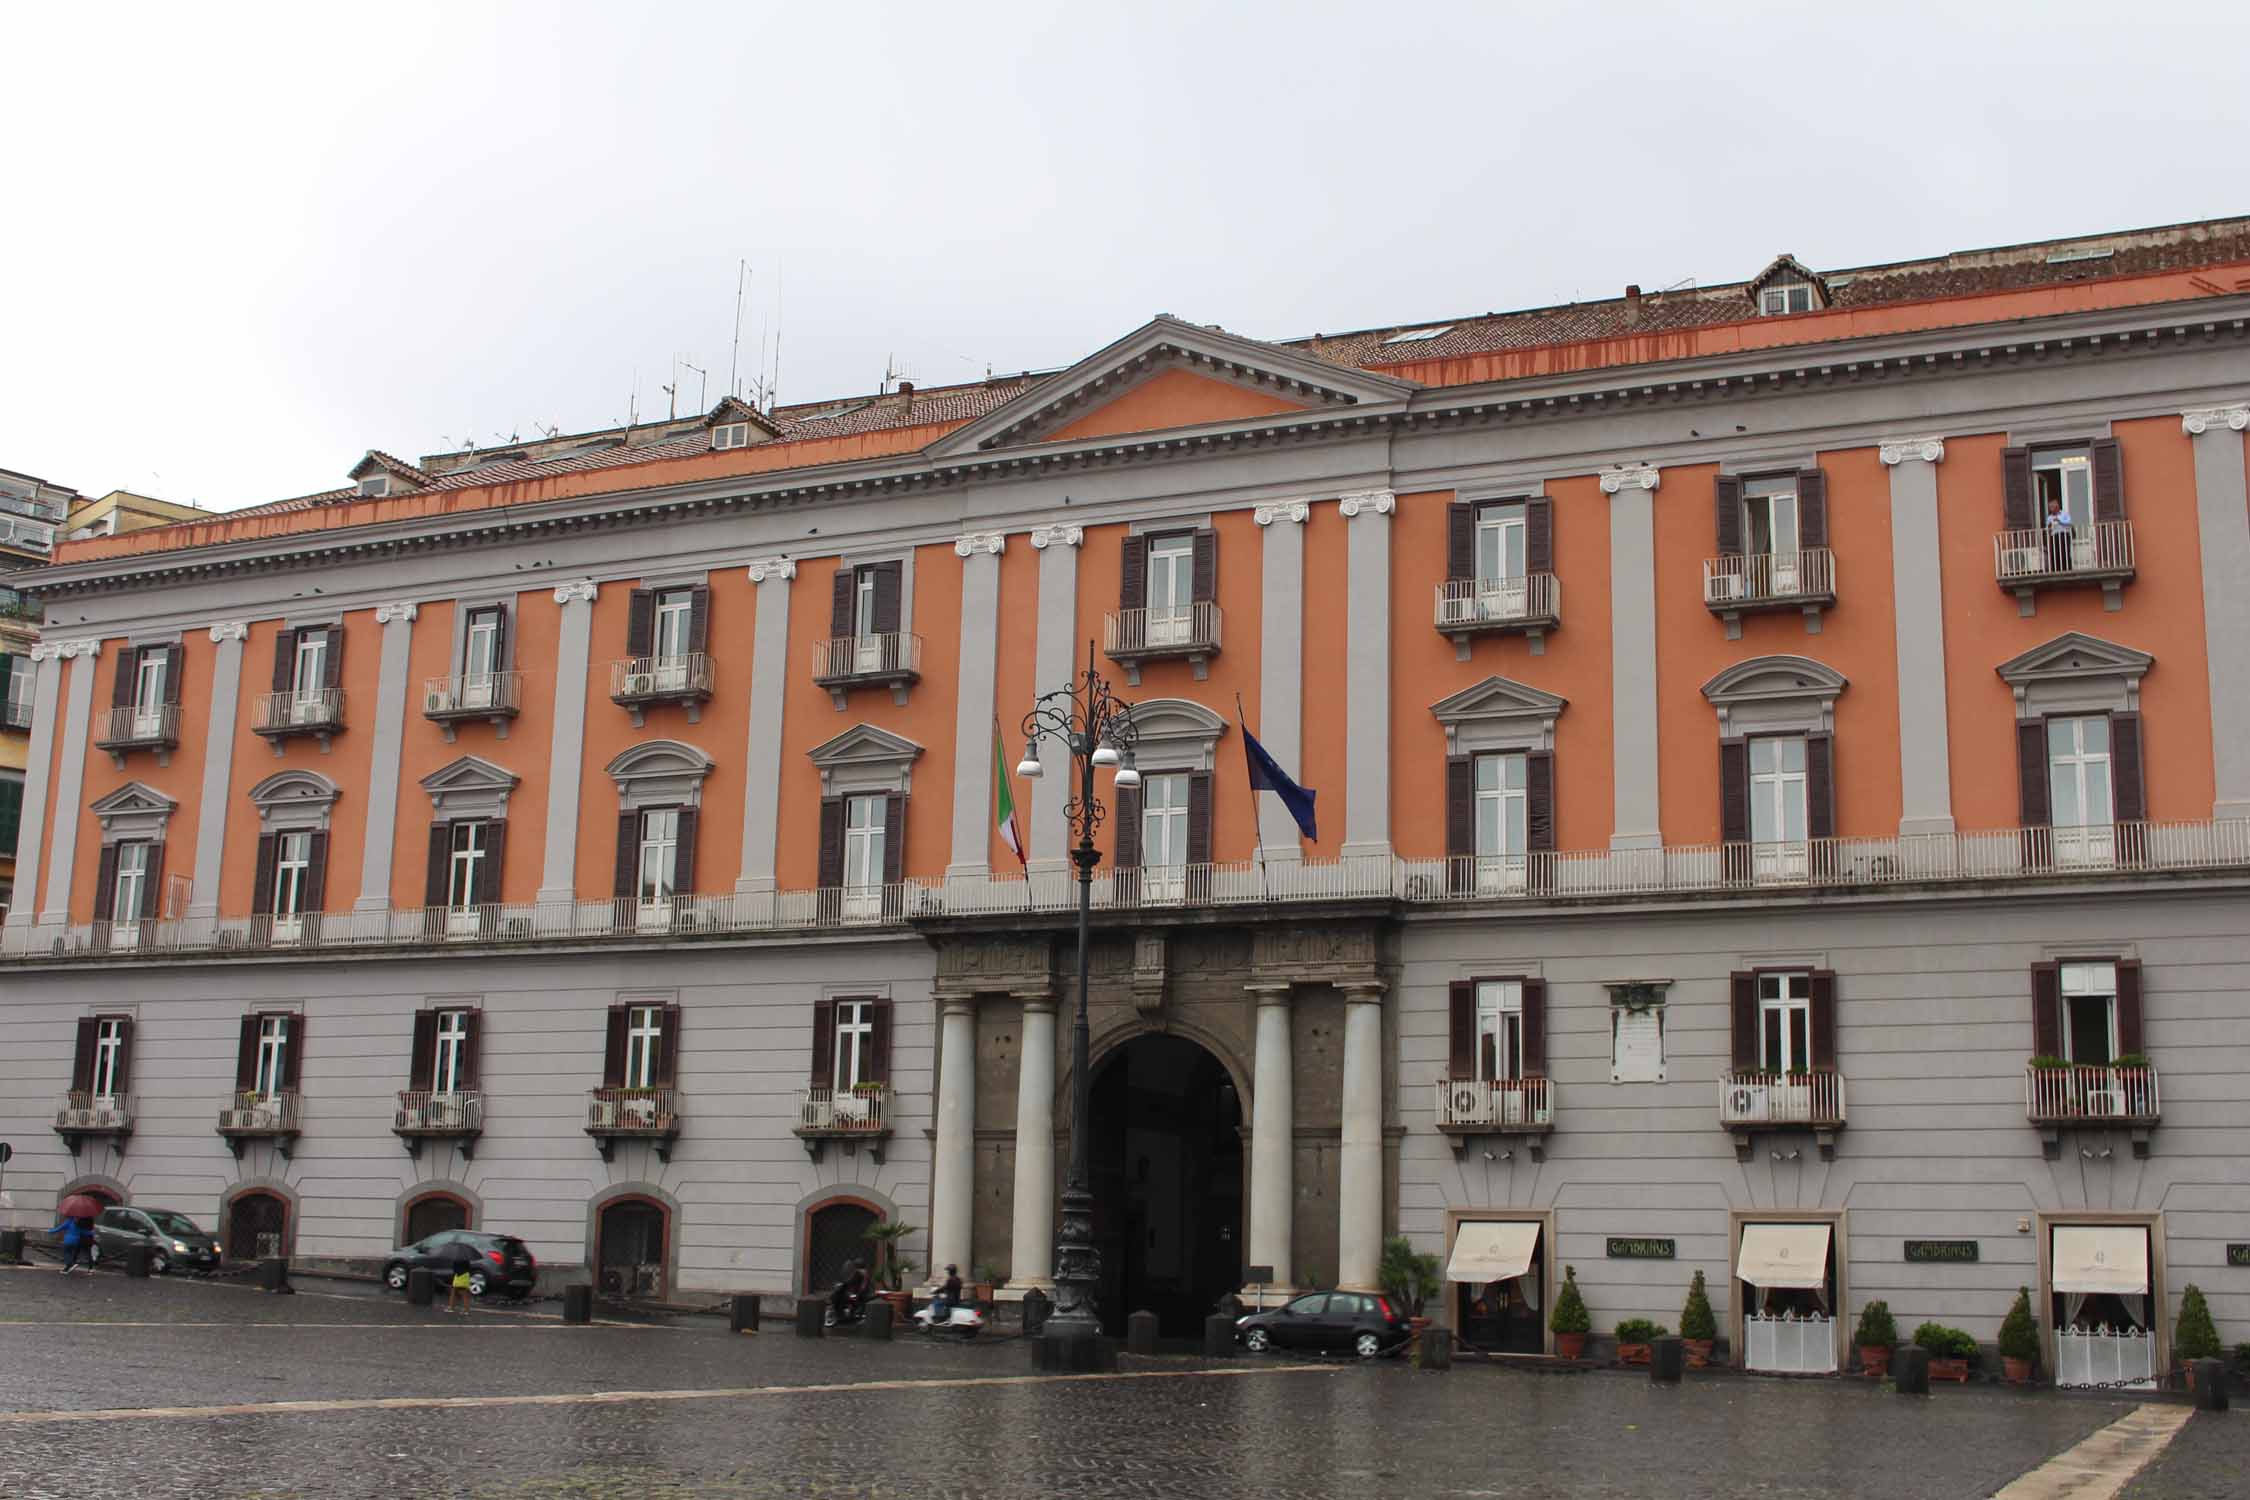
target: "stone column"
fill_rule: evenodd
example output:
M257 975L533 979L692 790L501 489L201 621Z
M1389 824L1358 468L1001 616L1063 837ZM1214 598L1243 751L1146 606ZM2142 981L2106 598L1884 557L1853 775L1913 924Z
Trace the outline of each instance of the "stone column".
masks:
M939 1064L929 1237L929 1281L940 1282L947 1262L963 1266L965 1280L971 1267L974 1164L975 997L964 993L941 993L935 997L940 1013Z
M1653 495L1659 486L1660 472L1654 465L1632 464L1603 468L1600 487L1610 496L1613 726L1613 849L1659 848L1662 843L1658 781L1655 545L1653 530Z
M87 749L95 667L102 644L98 639L55 642L54 651L65 661L77 658L70 672L61 715L61 739L55 769L55 822L51 842L51 855L44 876L40 921L44 925L68 924L77 837L81 821L84 765Z
M2246 674L2240 653L2250 640L2250 505L2246 505L2244 430L2250 429L2250 403L2183 412L2183 428L2192 440L2203 587L2207 668L2211 700L2215 787L2214 818L2250 818L2250 674Z
M1338 1287L1351 1290L1378 1291L1383 1223L1382 997L1386 987L1380 980L1342 985L1346 1003L1341 1108L1341 1152L1339 1163Z
M955 554L964 560L954 765L952 840L947 878L980 879L990 874L989 852L993 835L994 766L990 743L993 736L999 620L1000 561L1006 537L998 531L966 534L955 542Z
M1048 1295L1053 1295L1053 1250L1055 1238L1055 1154L1054 1099L1056 1083L1056 1001L1051 991L1020 994L1023 1010L1019 1057L1019 1083L1015 1138L1015 1168L1010 1287L1019 1293L1036 1287Z
M739 894L771 894L777 887L778 806L782 776L782 735L787 687L789 619L792 584L798 568L792 558L776 557L751 562L746 573L757 589L749 723L746 750L747 785L744 808L742 866L735 888Z
M1953 833L1955 824L1951 809L1942 577L1935 469L1945 456L1942 437L1887 439L1878 446L1880 459L1889 469L1902 797L1901 835Z
M1344 857L1391 857L1388 819L1390 796L1390 518L1397 504L1391 491L1381 490L1344 495L1338 508L1348 524L1346 700L1362 710L1348 714Z
M566 905L576 901L575 868L581 799L581 779L591 640L591 609L599 589L591 578L559 585L552 594L561 609L553 693L554 713L542 879L537 899L541 905Z
M418 614L418 604L409 601L378 604L374 616L383 628L370 770L366 798L366 833L363 851L361 887L353 909L364 912L383 912L389 909L397 818L396 814L408 688L409 655L413 623Z
M1068 686L1078 658L1076 570L1084 531L1079 525L1059 524L1033 529L1030 543L1040 554L1034 695ZM1056 773L1030 785L1028 868L1033 875L1051 880L1067 874L1069 833L1064 812L1071 791L1058 763ZM1006 747L1011 758L1021 753L1020 742ZM1012 735L1020 725L1012 721L1002 727Z
M16 858L16 894L7 916L8 928L29 928L38 916L37 896L49 786L54 774L55 722L61 695L62 667L60 645L37 642L30 652L34 673L33 714Z
M209 626L209 638L217 647L210 689L190 904L185 916L198 929L210 923L212 931L221 914L219 899L234 748L237 738L234 729L239 703L248 622L226 621Z
M1263 578L1260 647L1260 704L1255 734L1275 760L1293 776L1302 777L1302 700L1304 532L1311 508L1306 501L1256 506L1253 519L1263 532ZM1270 863L1301 859L1300 831L1278 797L1260 794L1256 800L1263 855Z
M1294 1121L1290 984L1284 981L1254 983L1248 987L1257 1008L1252 1094L1248 1245L1247 1264L1272 1267L1271 1287L1284 1290L1292 1286ZM1273 1300L1260 1297L1261 1305Z

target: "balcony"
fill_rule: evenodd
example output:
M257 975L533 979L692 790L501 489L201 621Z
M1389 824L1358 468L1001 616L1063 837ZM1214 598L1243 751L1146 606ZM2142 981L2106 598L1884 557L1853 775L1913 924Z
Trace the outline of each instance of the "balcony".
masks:
M453 743L458 723L481 720L490 722L501 740L507 737L509 722L519 714L523 673L512 671L464 674L425 679L423 717L442 727L446 741Z
M178 747L181 716L180 705L164 704L146 707L128 705L109 709L95 743L97 748L109 752L115 768L123 770L127 753L137 750L156 750L159 765L169 765L171 751Z
M250 1140L269 1140L274 1142L285 1159L292 1157L295 1142L300 1133L300 1094L294 1090L282 1090L268 1096L252 1089L233 1093L229 1106L222 1108L217 1129L239 1161Z
M1719 1076L1720 1124L1733 1135L1737 1158L1748 1161L1753 1136L1759 1131L1781 1129L1810 1129L1823 1160L1833 1159L1835 1135L1846 1123L1845 1085L1843 1076L1831 1069L1794 1073L1737 1070Z
M878 1165L891 1133L890 1113L891 1093L888 1084L861 1084L842 1094L826 1086L806 1087L801 1098L800 1119L794 1130L811 1157L818 1161L827 1142L843 1142L848 1153L864 1145Z
M284 742L292 737L309 736L317 738L323 754L327 752L333 735L342 729L344 698L341 688L319 688L270 693L258 696L254 704L252 731L271 742L276 757L282 753Z
M1183 659L1190 661L1196 681L1206 680L1209 658L1220 652L1223 616L1215 602L1203 601L1187 606L1159 609L1127 609L1109 613L1105 618L1104 654L1124 668L1129 685L1139 685L1141 665L1154 660Z
M834 707L841 712L851 691L858 687L889 686L894 704L905 705L911 687L919 681L923 642L920 636L906 631L820 639L812 643L812 676L815 684L828 690Z
M662 705L685 706L689 723L699 722L701 705L712 697L713 671L710 656L700 652L680 655L633 657L611 662L611 701L628 709L635 727L643 726L647 707Z
M473 1159L475 1143L481 1135L483 1102L482 1091L471 1090L442 1093L423 1090L400 1091L392 1131L400 1138L409 1156L418 1158L423 1141L450 1141L456 1144L464 1161Z
M19 731L29 731L33 724L33 701L29 696L19 697L11 696L0 702L0 729Z
M1435 1085L1435 1120L1438 1131L1447 1136L1456 1154L1464 1152L1470 1137L1513 1134L1527 1137L1534 1161L1543 1156L1543 1140L1553 1127L1552 1084L1545 1076L1498 1080L1438 1079Z
M1703 592L1706 608L1726 622L1728 639L1739 638L1741 616L1752 613L1800 610L1805 614L1807 633L1818 633L1821 612L1835 604L1835 568L1833 551L1824 547L1790 552L1729 555L1705 560L1703 567Z
M2017 597L2020 615L2029 616L2035 613L2035 596L2040 589L2098 587L2103 590L2105 610L2120 609L2122 587L2135 576L2134 541L2130 521L2103 521L2065 535L2036 529L2000 531L1994 537L1996 582Z
M9 515L0 515L0 548L51 554L55 541L56 527Z
M88 1139L107 1138L120 1153L133 1131L133 1108L130 1096L113 1094L99 1095L83 1090L73 1090L66 1094L64 1106L57 1113L53 1127L73 1155L77 1154L81 1143Z
M1560 588L1558 579L1550 572L1509 579L1450 579L1436 586L1435 629L1453 639L1458 660L1468 660L1472 639L1481 635L1525 634L1532 654L1543 654L1545 633L1559 626Z
M611 1159L618 1141L643 1141L653 1146L660 1160L668 1162L671 1148L679 1133L679 1122L675 1109L675 1090L670 1087L603 1087L590 1090L587 1134L593 1138L605 1163Z
M2038 1059L2026 1068L2025 1089L2027 1120L2040 1129L2045 1153L2051 1159L2059 1156L2063 1128L2120 1128L2129 1132L2133 1155L2147 1157L2150 1131L2161 1119L2157 1070L2146 1062L2104 1066L2051 1063Z

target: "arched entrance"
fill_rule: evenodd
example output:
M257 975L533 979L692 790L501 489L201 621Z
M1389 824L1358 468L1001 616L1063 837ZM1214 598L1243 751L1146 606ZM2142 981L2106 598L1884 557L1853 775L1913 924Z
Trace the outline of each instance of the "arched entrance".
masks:
M96 1182L80 1186L66 1187L57 1197L58 1204L70 1196L85 1196L94 1199L104 1210L121 1205L124 1201L123 1194L106 1184Z
M449 1194L431 1193L416 1198L408 1205L405 1216L405 1232L400 1244L412 1245L440 1232L470 1228L470 1215L468 1207L462 1200Z
M1096 1238L1102 1257L1101 1315L1105 1331L1121 1335L1129 1312L1154 1311L1165 1337L1194 1337L1219 1299L1242 1284L1244 1148L1240 1101L1227 1070L1198 1043L1173 1035L1145 1035L1127 1042L1103 1061L1092 1081L1092 1158Z
M864 1239L866 1231L882 1217L873 1207L856 1200L836 1200L818 1206L807 1214L803 1291L809 1295L831 1291L845 1276L845 1267L854 1260L872 1271L873 1246Z
M661 1299L667 1295L668 1213L662 1205L647 1198L625 1197L611 1201L600 1208L597 1228L598 1262L597 1287L607 1296Z
M275 1258L286 1255L289 1208L287 1201L278 1194L262 1190L252 1190L238 1195L227 1206L223 1233L227 1258L238 1262Z

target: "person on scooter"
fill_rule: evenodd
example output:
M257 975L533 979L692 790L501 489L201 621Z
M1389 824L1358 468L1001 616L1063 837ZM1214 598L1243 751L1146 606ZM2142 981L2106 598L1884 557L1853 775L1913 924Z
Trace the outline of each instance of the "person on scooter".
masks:
M866 1271L856 1262L847 1263L845 1276L831 1294L831 1311L838 1322L850 1321L857 1318L871 1290L870 1280Z
M948 1264L946 1268L946 1279L932 1299L930 1307L930 1321L932 1327L942 1327L950 1317L953 1309L962 1299L963 1284L956 1265Z

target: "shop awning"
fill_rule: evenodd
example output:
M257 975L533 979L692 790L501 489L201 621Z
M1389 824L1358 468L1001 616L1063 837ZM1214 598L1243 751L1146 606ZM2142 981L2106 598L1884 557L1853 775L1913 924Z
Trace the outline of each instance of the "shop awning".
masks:
M2052 1289L2056 1292L2142 1294L2149 1290L2147 1230L2138 1226L2056 1226L2052 1234Z
M1743 1226L1736 1277L1762 1289L1820 1289L1825 1285L1830 1226L1825 1224L1754 1223Z
M1525 1274L1530 1266L1540 1228L1538 1221L1466 1222L1459 1226L1447 1274L1448 1281L1477 1285L1511 1279Z

